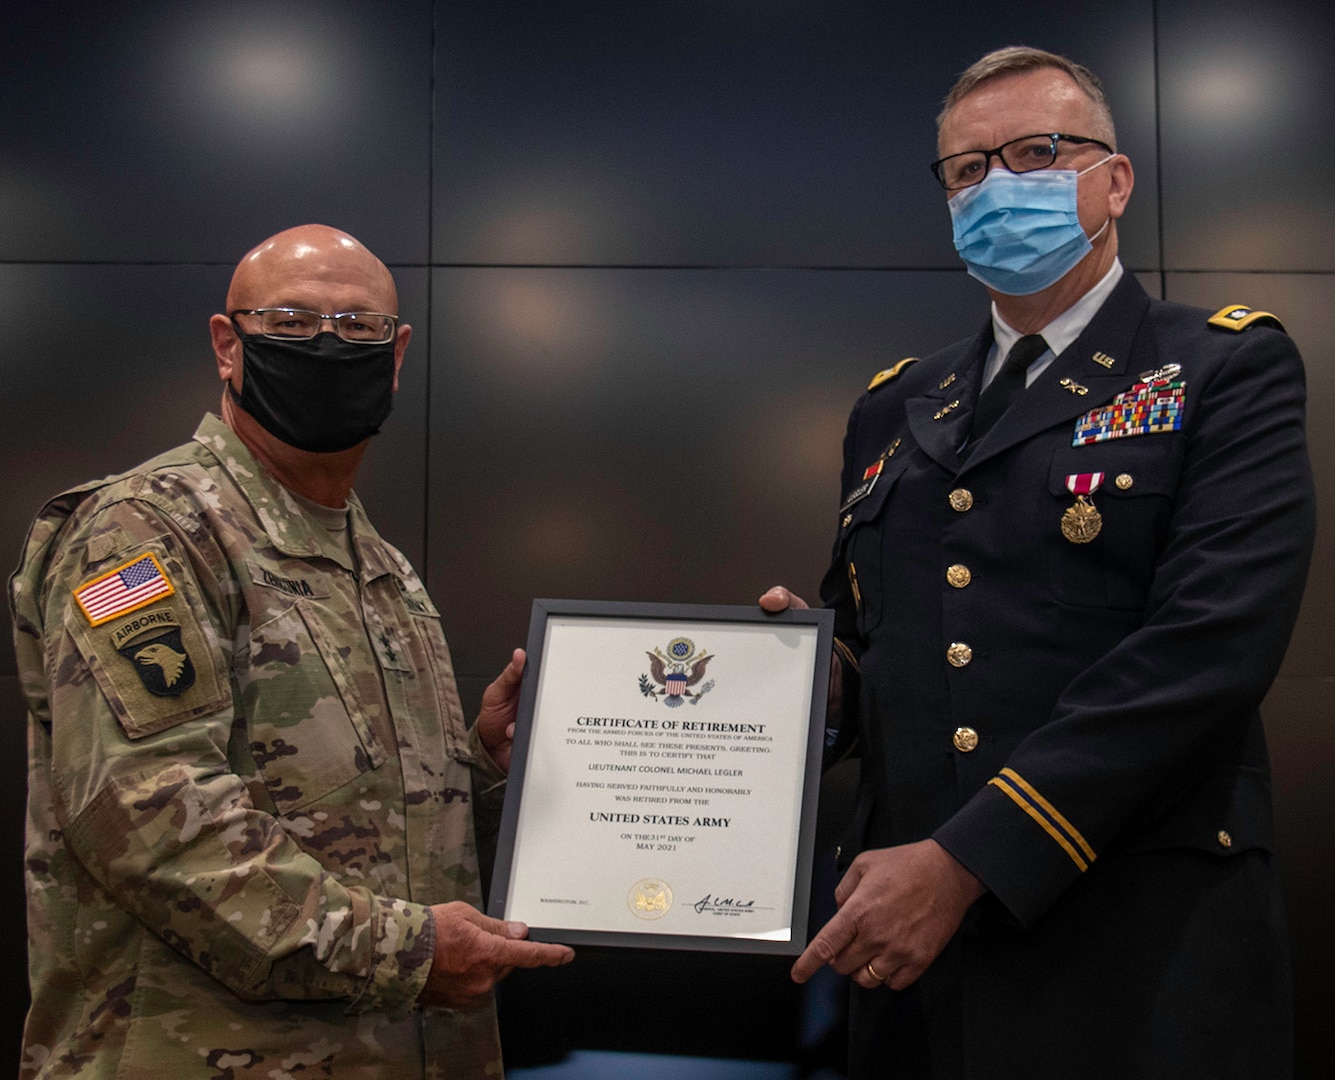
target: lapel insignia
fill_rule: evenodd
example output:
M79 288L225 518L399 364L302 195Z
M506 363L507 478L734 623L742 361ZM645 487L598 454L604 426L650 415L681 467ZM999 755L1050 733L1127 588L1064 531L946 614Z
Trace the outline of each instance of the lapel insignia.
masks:
M1066 487L1076 498L1076 502L1066 509L1060 521L1060 527L1063 535L1068 541L1078 544L1089 543L1098 536L1102 526L1102 518L1092 501L1091 496L1102 484L1104 473L1098 472L1066 475Z
M1093 353L1092 360L1106 369L1111 369L1116 362L1115 359L1100 351Z
M960 399L956 399L943 407L932 415L932 420L940 420L959 407L961 403Z
M1061 378L1060 385L1074 395L1081 396L1086 396L1089 392L1088 388L1080 384L1069 378Z
M1186 381L1176 379L1181 366L1172 364L1144 374L1142 380L1114 398L1110 404L1093 410L1077 418L1071 446L1088 445L1122 437L1177 431L1181 428L1183 407L1185 403Z
M957 377L956 373L952 372L941 381L938 385L938 389L944 390L948 387L955 381Z

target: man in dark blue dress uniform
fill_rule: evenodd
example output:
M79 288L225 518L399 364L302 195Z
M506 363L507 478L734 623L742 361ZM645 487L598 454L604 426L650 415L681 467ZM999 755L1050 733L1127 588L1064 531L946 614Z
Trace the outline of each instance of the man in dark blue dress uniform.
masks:
M837 611L841 745L861 754L858 806L836 913L793 968L800 982L825 964L853 977L851 1065L855 1077L1281 1077L1292 1071L1291 986L1273 836L1268 760L1258 707L1280 666L1303 590L1315 520L1304 430L1304 379L1300 356L1273 316L1236 306L1212 313L1150 299L1117 259L1117 228L1134 186L1097 79L1080 65L1035 49L1011 48L987 55L964 74L944 103L935 173L947 196L958 252L992 297L991 316L975 337L880 372L852 412L847 432L833 563L822 585L822 601ZM769 610L802 602L779 587L761 599Z

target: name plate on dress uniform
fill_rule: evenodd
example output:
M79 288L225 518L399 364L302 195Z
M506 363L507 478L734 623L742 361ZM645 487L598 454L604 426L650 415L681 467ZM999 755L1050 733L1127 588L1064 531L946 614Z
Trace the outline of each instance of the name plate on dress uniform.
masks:
M737 607L536 600L533 611L489 914L528 923L533 939L565 943L796 955L804 949L834 612L803 609L768 615L757 606Z

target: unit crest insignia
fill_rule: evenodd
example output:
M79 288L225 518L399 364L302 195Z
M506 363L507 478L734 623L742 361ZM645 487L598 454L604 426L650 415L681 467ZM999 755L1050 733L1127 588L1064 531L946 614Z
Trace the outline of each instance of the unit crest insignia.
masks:
M694 694L689 688L698 684L704 677L707 664L714 656L702 649L696 652L694 644L689 638L680 637L670 641L665 652L655 647L653 651L646 653L650 662L650 674L639 676L639 689L644 696L661 700L668 707L678 707L685 701L695 704L714 687L714 680L709 680Z

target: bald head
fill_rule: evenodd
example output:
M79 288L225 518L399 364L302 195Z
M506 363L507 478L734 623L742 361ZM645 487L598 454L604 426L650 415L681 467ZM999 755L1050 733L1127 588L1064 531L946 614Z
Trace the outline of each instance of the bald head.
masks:
M362 244L347 233L324 225L312 224L288 229L267 239L244 256L233 274L227 297L227 310L279 307L296 307L329 314L345 311L371 311L398 315L397 294L392 276L386 266Z
M260 317L247 313L257 309L298 309L326 316L356 312L398 316L397 292L390 270L360 242L343 231L313 223L286 230L267 239L245 255L234 272L228 292L226 313L214 313L208 323L219 376L225 385L221 414L265 469L289 489L328 506L342 506L367 440L343 450L323 450L330 425L375 430L383 416L376 411L382 402L373 370L367 387L317 377L318 384L293 392L290 380L302 372L289 372L289 379L268 386L269 398L260 397L265 363L284 369L290 365L272 355L274 344L264 345ZM311 402L323 393L325 398L315 426L320 427L320 449L304 450L313 440L292 438L294 417L310 426ZM390 394L398 390L398 376L411 335L411 326L399 322L393 332ZM377 399L368 421L362 391ZM246 364L256 364L258 382L246 377ZM383 345L353 345L354 349L365 348L369 357ZM294 340L282 348L289 350L307 345L306 340ZM320 353L319 335L308 344L315 354ZM247 409L257 409L268 418L261 421ZM247 349L263 350L249 357Z

